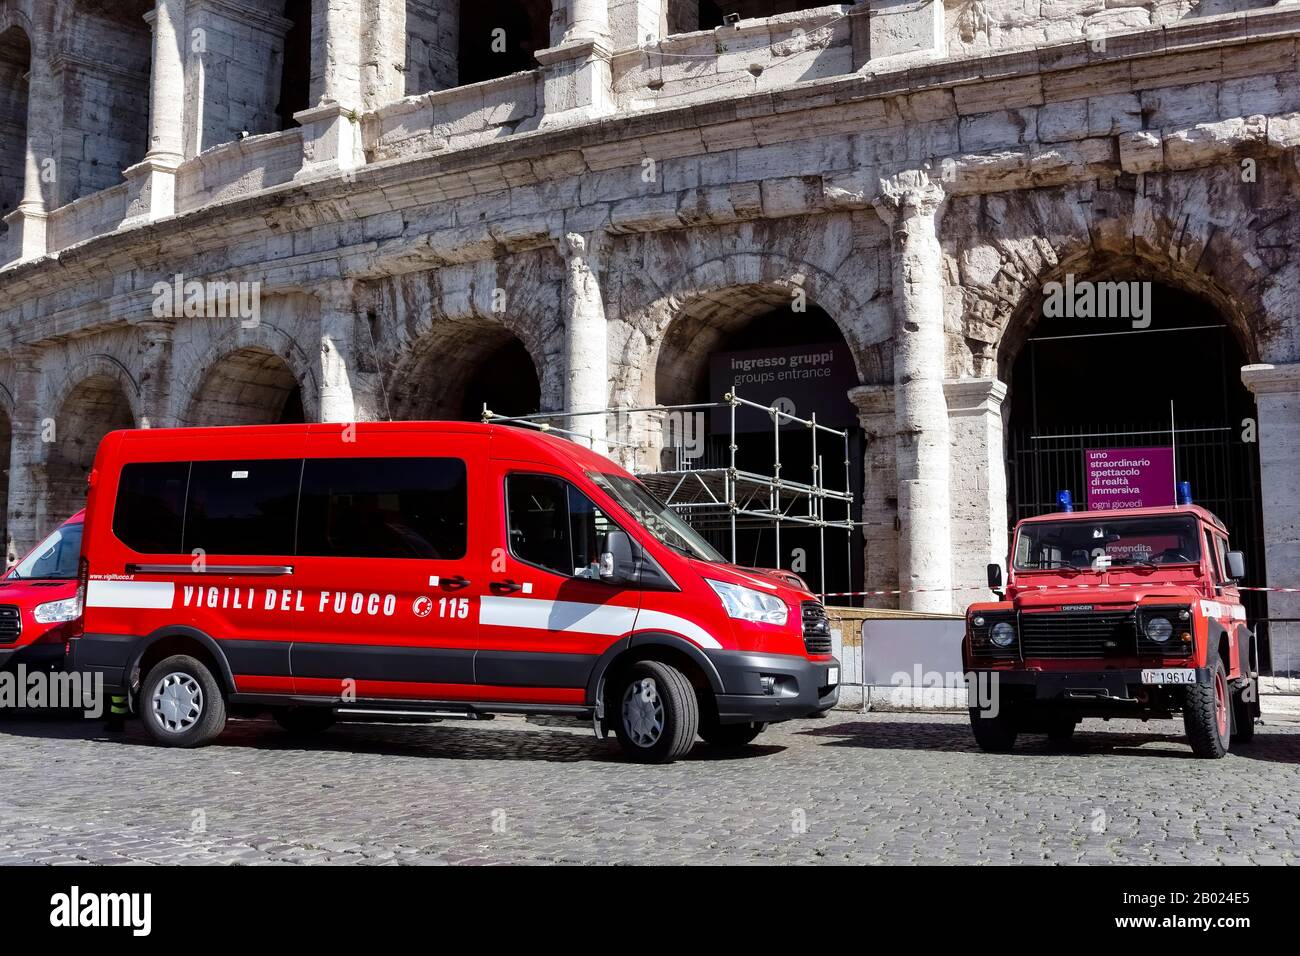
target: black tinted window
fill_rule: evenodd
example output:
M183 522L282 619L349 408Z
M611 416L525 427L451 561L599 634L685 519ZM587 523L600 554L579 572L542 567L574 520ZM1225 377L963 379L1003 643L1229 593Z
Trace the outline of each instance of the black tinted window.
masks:
M182 552L182 525L190 464L185 463L138 463L125 465L122 470L114 513L113 531L118 539L137 552L155 554L176 554Z
M566 481L552 477L533 475L511 475L506 484L511 551L520 559L549 569L563 575L598 578L598 564L608 531L616 527L592 501Z
M305 465L297 549L300 555L388 558L460 559L467 552L467 473L463 460L452 458L367 458L359 459L308 459Z
M200 550L209 554L289 555L294 552L294 534L302 460L273 460L194 462L192 466L183 544L185 552Z

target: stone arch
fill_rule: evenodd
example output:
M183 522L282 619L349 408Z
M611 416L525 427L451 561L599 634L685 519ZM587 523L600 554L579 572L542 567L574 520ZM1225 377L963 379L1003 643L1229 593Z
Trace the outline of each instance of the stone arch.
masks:
M295 392L302 411L299 417L308 422L319 419L319 378L309 356L294 337L284 330L264 320L252 328L239 328L235 336L215 341L184 370L179 372L173 398L173 419L185 427L209 425L266 424L280 421Z
M621 404L652 404L656 403L654 376L645 374L659 367L664 346L672 347L672 327L683 317L729 309L742 321L778 304L789 304L800 290L808 304L819 306L832 318L851 351L860 383L879 384L892 382L892 329L889 304L874 307L860 300L844 282L827 270L807 262L778 254L737 252L718 256L697 263L672 283L656 286L653 300L627 313L624 319L631 333L621 364L633 374L621 384L616 401ZM878 308L878 322L860 321L869 317Z
M67 387L55 392L53 432L46 451L46 498L44 519L47 526L63 520L84 506L86 492L85 481L100 442L111 431L133 428L139 420L139 390L126 368L111 356L93 355L74 366L64 378ZM42 431L49 434L43 422Z

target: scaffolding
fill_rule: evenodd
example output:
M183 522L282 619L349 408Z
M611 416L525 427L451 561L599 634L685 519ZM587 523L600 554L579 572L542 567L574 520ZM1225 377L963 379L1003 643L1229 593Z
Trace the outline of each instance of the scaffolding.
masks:
M844 531L846 569L852 569L853 502L848 432L818 424L815 413L806 420L778 406L766 406L741 397L734 388L716 402L498 417L485 404L482 421L530 427L592 444L592 436L577 430L573 420L596 416L616 416L622 422L635 415L658 416L660 428L669 416L721 411L729 422L726 465L696 465L685 444L664 446L673 455L672 467L638 472L637 477L667 505L680 514L696 530L730 533L730 561L737 564L737 533L745 529L772 529L774 533L774 568L782 569L781 530L790 525L817 529L820 577L818 591L824 602L826 593L826 530ZM767 414L772 421L773 455L771 475L738 468L737 411L746 408ZM796 481L782 477L781 430L787 423L803 427L811 436L810 482ZM843 447L843 487L828 487L822 448L828 443ZM600 440L606 445L640 450L648 444L629 441L620 436ZM556 427L555 420L564 421L571 428ZM830 515L843 509L843 518Z

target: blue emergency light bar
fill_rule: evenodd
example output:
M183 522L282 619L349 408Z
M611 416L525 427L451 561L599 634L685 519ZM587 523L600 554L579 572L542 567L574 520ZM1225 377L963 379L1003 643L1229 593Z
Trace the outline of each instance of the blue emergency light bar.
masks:
M1189 481L1179 481L1177 487L1177 501L1179 505L1192 505L1193 501L1191 489Z
M1057 492L1057 502L1059 510L1063 512L1073 512L1074 508L1072 494L1070 490L1066 489Z

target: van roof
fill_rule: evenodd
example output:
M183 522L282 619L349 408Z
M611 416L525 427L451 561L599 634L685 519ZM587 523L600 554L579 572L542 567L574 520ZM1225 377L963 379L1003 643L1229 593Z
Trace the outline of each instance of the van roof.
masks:
M189 447L203 448L205 458L213 454L230 454L224 450L246 435L295 437L340 434L345 428L355 428L357 437L400 434L481 435L489 437L493 456L608 472L627 473L609 459L575 442L527 427L452 421L382 421L378 422L219 426L186 428L121 430L105 437L104 447L109 448L120 442L123 454L130 456L130 447L145 443L155 446L172 442L183 443L188 447L182 458L196 457Z
M1147 517L1165 515L1191 515L1220 530L1227 534L1228 530L1216 515L1203 507L1193 504L1116 510L1082 510L1071 512L1054 512L1023 519L1018 524L1025 524L1065 520L1096 521L1099 517L1110 518Z

